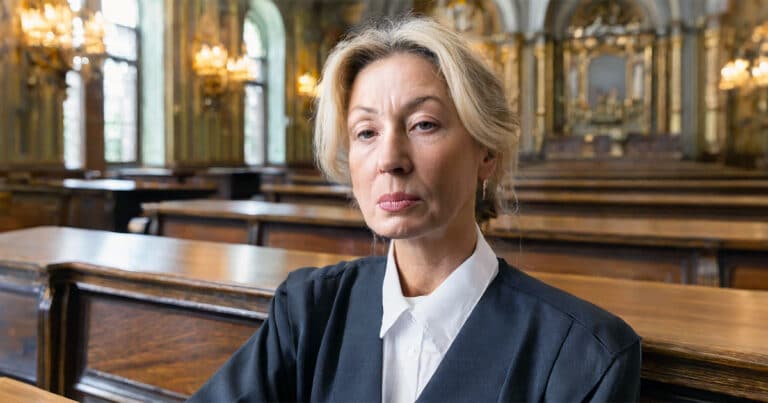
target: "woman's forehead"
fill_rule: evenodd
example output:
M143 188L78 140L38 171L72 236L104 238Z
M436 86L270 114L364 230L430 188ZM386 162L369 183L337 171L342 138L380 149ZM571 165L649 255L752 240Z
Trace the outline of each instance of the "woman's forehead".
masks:
M361 70L355 79L351 88L346 112L350 113L357 110L364 112L376 112L390 104L395 104L400 108L408 108L432 103L447 107L452 106L452 102L445 82L438 70L430 61L420 56L408 54L397 54L375 61Z

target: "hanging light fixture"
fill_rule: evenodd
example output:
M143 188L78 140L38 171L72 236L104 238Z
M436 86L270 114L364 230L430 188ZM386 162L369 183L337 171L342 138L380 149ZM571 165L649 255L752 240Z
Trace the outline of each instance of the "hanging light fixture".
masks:
M202 78L202 90L205 97L205 106L209 107L216 106L220 97L228 90L229 82L240 83L256 79L256 65L253 60L244 55L237 58L230 58L228 52L222 44L213 45L203 44L193 56L193 69L198 76Z
M749 42L743 45L739 52L744 53L744 55L728 61L725 66L721 69L721 78L719 84L719 88L723 90L730 90L738 88L748 88L768 86L768 20L754 29Z
M105 54L104 41L105 22L100 12L93 13L85 22L78 14L74 13L65 1L28 4L18 9L21 37L21 48L35 66L46 69L50 69L62 73L72 69L79 60L84 62L94 64L97 58Z

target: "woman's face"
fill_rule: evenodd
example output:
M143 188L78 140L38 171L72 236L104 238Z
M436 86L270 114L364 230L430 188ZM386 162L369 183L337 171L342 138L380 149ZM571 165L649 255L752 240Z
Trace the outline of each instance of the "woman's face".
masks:
M379 235L395 239L409 239L420 238L435 239L454 236L463 231L474 230L474 198L478 181L490 176L494 166L494 159L486 158L487 150L472 138L460 121L446 85L434 65L421 56L405 53L400 53L375 61L359 72L353 84L347 117L347 128L350 141L349 162L353 191L368 226Z

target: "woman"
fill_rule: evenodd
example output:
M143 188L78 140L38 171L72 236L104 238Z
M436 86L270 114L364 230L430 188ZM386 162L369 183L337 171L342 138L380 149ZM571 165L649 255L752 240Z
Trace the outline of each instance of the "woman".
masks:
M496 193L511 174L517 145L517 123L507 105L501 84L457 35L428 19L410 19L364 30L340 43L329 57L323 75L315 130L316 154L321 169L334 181L350 184L368 226L378 234L391 240L388 256L365 258L320 269L303 269L291 274L276 292L267 322L194 397L192 401L321 401L354 402L617 401L636 400L639 386L640 339L624 322L594 306L533 279L497 258L486 242L476 223L494 216L500 207Z

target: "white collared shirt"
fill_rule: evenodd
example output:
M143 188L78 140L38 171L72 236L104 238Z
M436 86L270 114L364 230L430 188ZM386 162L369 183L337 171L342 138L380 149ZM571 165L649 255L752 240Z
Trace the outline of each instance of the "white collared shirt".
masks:
M414 402L431 378L456 336L485 291L498 272L498 263L495 254L485 240L477 226L477 240L474 253L460 265L430 295L408 298L403 296L394 255L394 245L390 244L383 285L383 311L380 335L383 341L382 403Z

